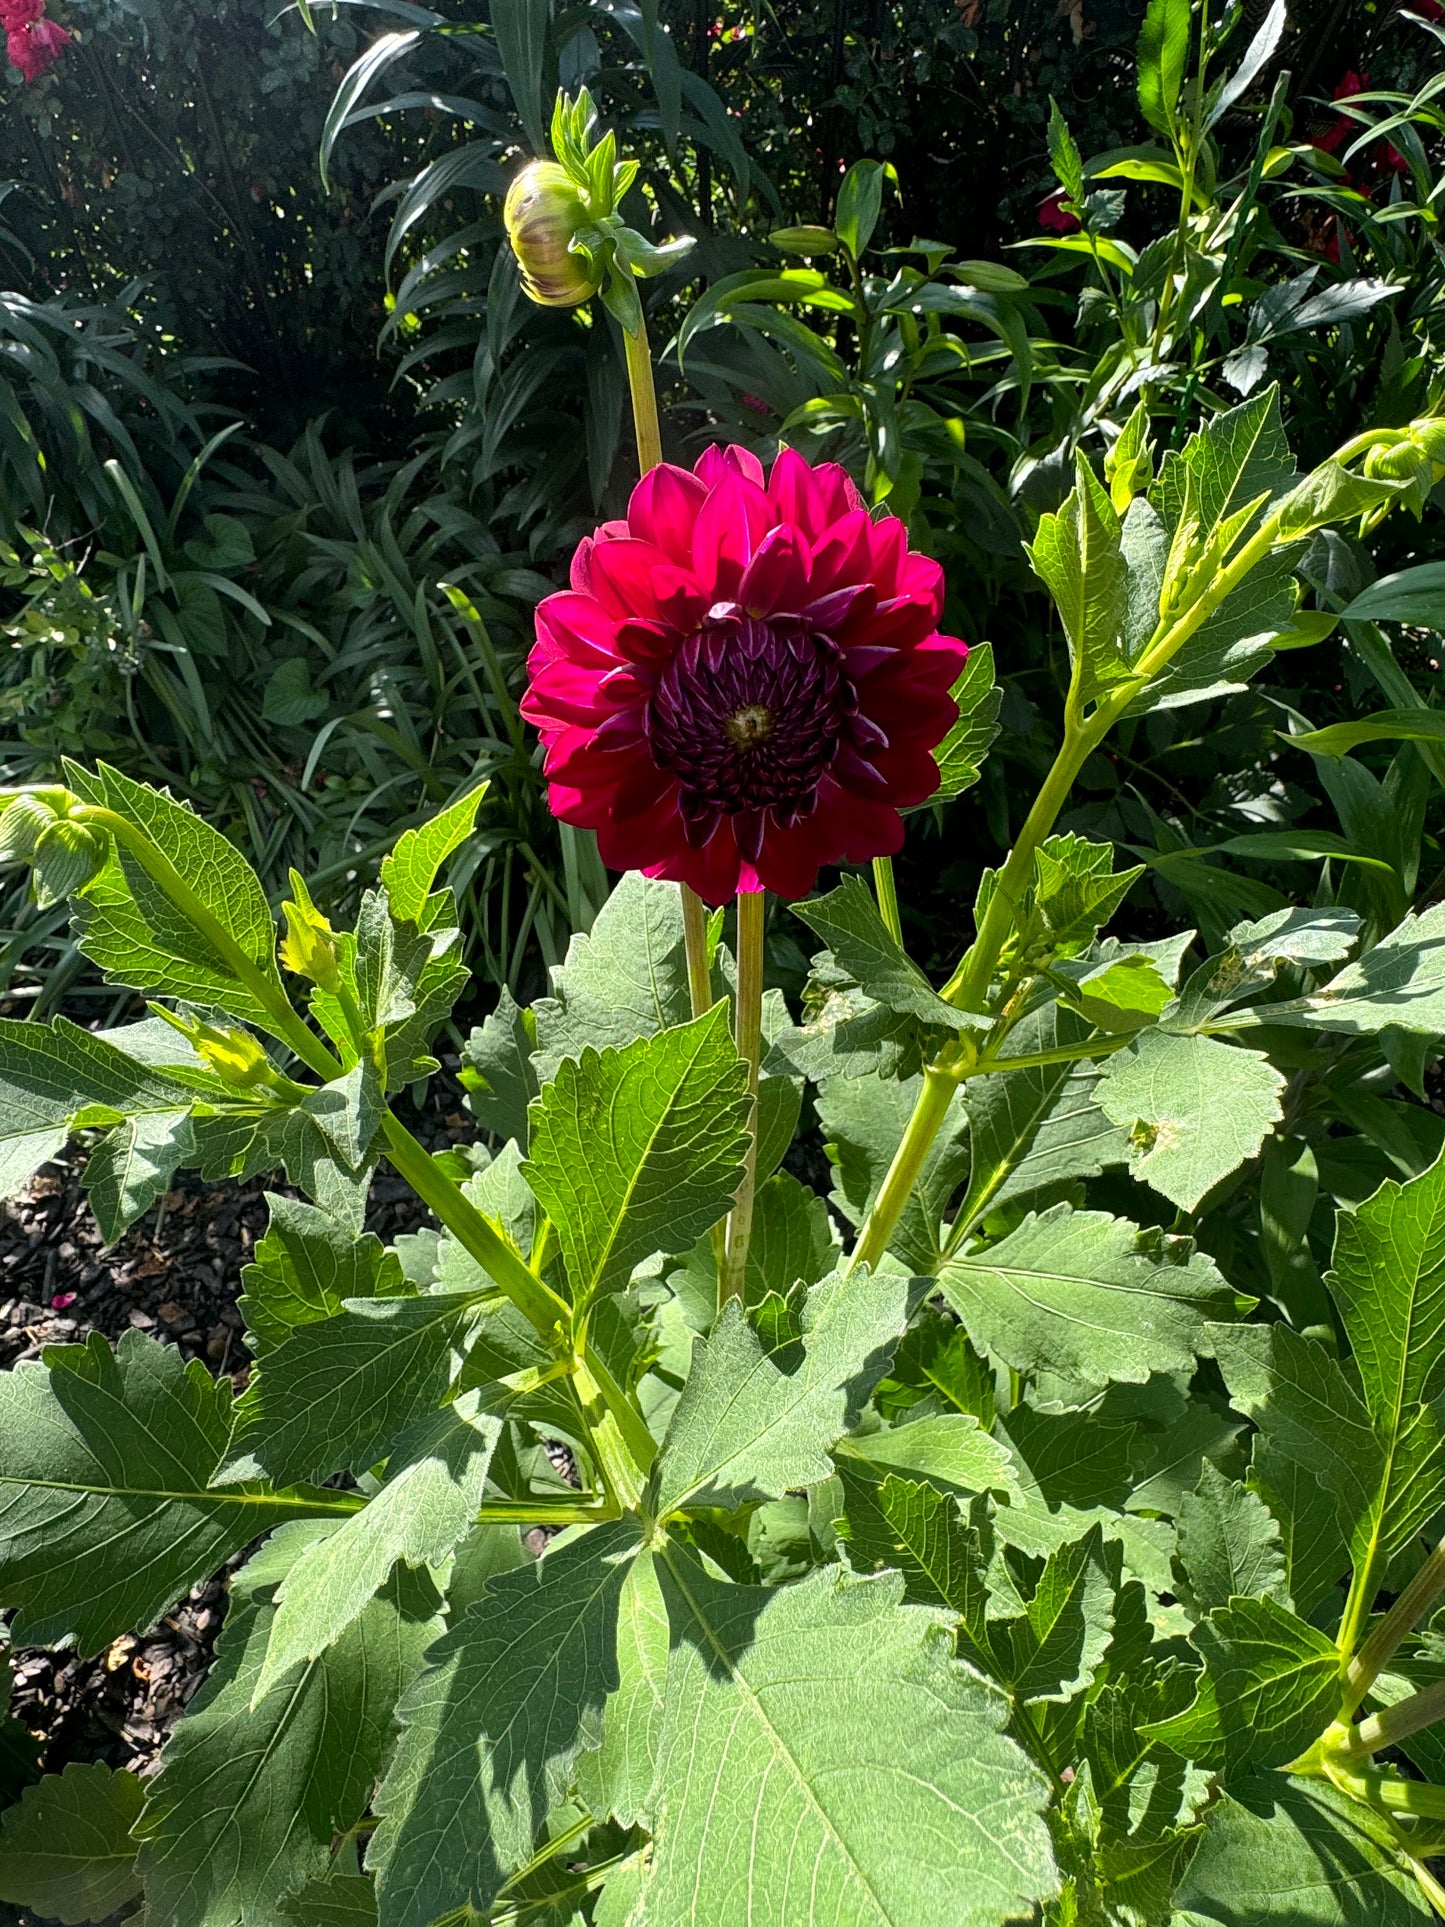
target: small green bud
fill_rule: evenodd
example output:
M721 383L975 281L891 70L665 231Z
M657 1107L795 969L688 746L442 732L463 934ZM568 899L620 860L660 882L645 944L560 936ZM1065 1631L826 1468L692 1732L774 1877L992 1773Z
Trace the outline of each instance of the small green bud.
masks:
M504 206L504 219L509 239L520 266L524 290L533 301L543 306L568 307L579 305L597 292L601 282L584 257L570 249L573 237L594 223L579 189L565 168L555 161L537 160L526 165L512 182Z
M191 1033L192 1044L201 1060L226 1083L239 1088L249 1088L272 1081L275 1074L269 1059L259 1042L248 1032L238 1028L223 1028L201 1022Z
M79 821L53 821L38 838L34 855L37 895L43 907L75 895L95 877L105 862L108 848L107 838Z
M1373 479L1412 480L1417 478L1430 461L1429 455L1411 439L1386 446L1375 446L1367 451L1363 465L1365 474Z
M280 959L284 967L296 975L314 982L322 989L334 995L341 989L341 976L333 932L328 920L306 899L300 902L288 901L282 904L287 923L287 932L280 945Z
M40 839L58 820L55 810L38 797L26 794L16 797L0 813L0 862L32 862Z
M768 237L769 245L782 252L806 257L835 252L841 245L838 237L830 228L814 225L801 225L774 230Z

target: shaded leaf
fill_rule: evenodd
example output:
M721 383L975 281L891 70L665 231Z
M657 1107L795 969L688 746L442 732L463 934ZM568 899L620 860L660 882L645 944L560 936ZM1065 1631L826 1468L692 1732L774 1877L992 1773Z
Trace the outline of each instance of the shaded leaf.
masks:
M70 1763L61 1774L48 1775L26 1790L18 1803L0 1816L0 1898L67 1924L104 1920L139 1894L135 1842L130 1836L145 1797L143 1784L134 1774L99 1764Z

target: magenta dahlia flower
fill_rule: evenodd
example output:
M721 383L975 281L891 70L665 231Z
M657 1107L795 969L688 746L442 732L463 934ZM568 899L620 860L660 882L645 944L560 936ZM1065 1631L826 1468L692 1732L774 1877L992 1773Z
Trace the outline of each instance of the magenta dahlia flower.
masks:
M644 476L632 495L626 520L605 524L581 543L573 560L570 588L540 603L523 713L542 734L552 811L566 822L596 829L605 863L688 884L710 903L762 887L794 899L810 892L822 865L895 853L903 839L900 811L927 800L939 783L932 753L958 715L949 693L964 664L967 646L938 632L944 593L940 566L908 549L903 522L873 519L841 466L811 467L792 450L781 452L767 481L756 457L736 446L706 451L693 473L665 463Z

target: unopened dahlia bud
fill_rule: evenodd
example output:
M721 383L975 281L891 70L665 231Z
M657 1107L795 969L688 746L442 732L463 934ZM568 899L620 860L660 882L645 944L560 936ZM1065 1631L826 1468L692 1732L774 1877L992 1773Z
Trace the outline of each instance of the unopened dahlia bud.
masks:
M322 989L336 995L342 986L334 934L328 920L311 903L307 896L299 902L287 901L283 906L288 931L280 946L280 958L283 966L296 975L314 982Z
M54 822L38 837L34 857L38 893L43 904L54 903L74 895L95 877L105 862L108 845L105 836L82 823L68 820Z
M566 307L577 306L597 292L601 282L584 257L572 251L570 244L579 231L591 225L591 217L579 191L566 169L555 161L537 160L524 167L511 184L504 207L504 220L511 245L521 267L524 290L532 300L543 306Z
M0 813L0 863L32 862L40 839L58 820L55 810L37 796L23 795L14 798Z

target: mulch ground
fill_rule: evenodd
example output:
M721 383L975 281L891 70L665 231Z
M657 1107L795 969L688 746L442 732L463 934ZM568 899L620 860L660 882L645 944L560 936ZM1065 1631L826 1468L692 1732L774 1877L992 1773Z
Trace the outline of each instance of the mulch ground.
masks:
M114 1340L133 1327L178 1347L243 1390L249 1366L239 1311L240 1276L268 1222L264 1191L287 1188L271 1180L206 1185L189 1173L114 1246L103 1248L82 1188L83 1154L44 1167L20 1199L0 1206L0 1370L40 1356L46 1346L81 1342L95 1330ZM224 1573L196 1589L146 1634L122 1637L96 1658L81 1658L72 1651L14 1648L8 1653L16 1676L10 1711L43 1742L42 1768L56 1772L72 1761L98 1761L148 1774L177 1718L206 1676L225 1609ZM434 1081L427 1109L419 1118L400 1107L408 1123L433 1151L475 1134L454 1078L445 1072ZM405 1183L384 1167L373 1182L367 1225L386 1241L431 1221ZM0 1904L0 1927L31 1927L31 1918Z

